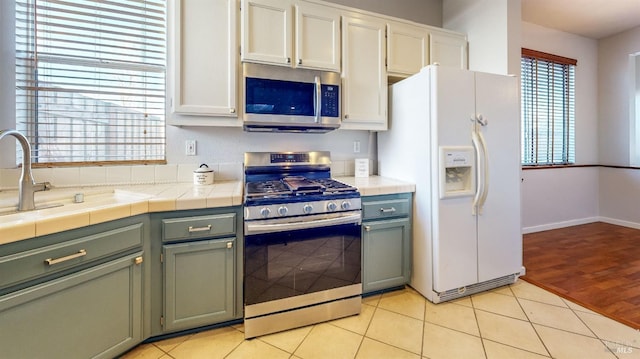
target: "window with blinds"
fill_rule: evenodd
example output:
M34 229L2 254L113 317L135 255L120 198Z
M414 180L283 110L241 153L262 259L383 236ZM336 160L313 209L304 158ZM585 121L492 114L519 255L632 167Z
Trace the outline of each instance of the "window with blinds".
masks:
M165 0L16 0L16 125L31 141L34 163L58 165L109 162L161 163L165 161L165 99L166 27Z
M575 163L575 72L576 60L523 48L521 60L521 77L522 165L558 165Z

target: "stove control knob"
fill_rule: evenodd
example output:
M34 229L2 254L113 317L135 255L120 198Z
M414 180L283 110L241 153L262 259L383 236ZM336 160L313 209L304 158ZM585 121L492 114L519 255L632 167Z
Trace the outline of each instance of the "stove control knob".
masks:
M312 213L313 209L313 206L311 204L307 204L303 206L303 211L305 214L309 214Z
M266 218L267 217L270 215L271 211L268 207L265 207L260 210L260 214L261 216Z
M327 210L331 211L335 211L337 209L337 205L333 202L329 202L327 205Z
M282 206L278 208L278 214L281 216L285 216L287 213L288 212L288 208L286 206Z
M341 207L343 210L347 210L350 209L351 205L352 204L348 201L344 201L341 203Z

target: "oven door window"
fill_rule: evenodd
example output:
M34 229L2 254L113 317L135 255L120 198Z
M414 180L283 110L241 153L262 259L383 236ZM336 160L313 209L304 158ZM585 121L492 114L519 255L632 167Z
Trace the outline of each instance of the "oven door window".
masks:
M361 283L361 226L356 223L336 226L247 236L245 240L245 304L249 305Z

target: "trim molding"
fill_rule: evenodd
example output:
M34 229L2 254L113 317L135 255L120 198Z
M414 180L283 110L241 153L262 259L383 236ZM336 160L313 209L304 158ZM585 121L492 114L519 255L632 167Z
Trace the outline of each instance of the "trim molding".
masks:
M552 169L556 169L577 168L597 167L604 168L627 169L640 170L640 167L631 166L609 165L592 164L578 165L573 164L571 165L552 165L530 166L522 166L522 170L529 170Z
M522 227L522 234L526 234L538 232L548 230L558 229L577 225L586 224L596 222L603 222L607 223L635 229L640 229L640 223L639 223L600 216L590 217L560 222L551 223L547 224L529 227Z
M599 221L611 224L627 227L629 228L640 229L640 223L631 222L607 217L601 217L600 216Z
M588 218L577 219L559 222L551 223L529 227L522 227L522 233L525 234L543 231L556 229L578 225L590 223L600 221L600 217L586 217Z

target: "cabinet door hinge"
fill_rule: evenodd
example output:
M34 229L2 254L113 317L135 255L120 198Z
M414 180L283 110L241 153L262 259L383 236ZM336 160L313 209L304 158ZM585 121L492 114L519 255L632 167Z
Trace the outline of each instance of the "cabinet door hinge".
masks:
M164 316L161 316L160 319L160 324L163 328L164 324Z
M160 263L163 263L163 257L164 259L162 252L160 255Z

